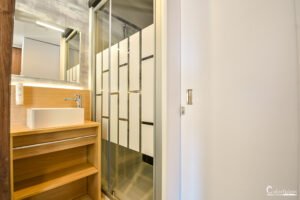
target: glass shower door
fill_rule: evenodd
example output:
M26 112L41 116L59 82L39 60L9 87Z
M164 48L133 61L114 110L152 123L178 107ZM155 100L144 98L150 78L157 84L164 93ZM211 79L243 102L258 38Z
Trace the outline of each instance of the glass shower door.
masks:
M110 16L109 18L110 3L108 0L100 9L96 11L94 16L95 22L94 24L95 26L93 30L95 35L94 39L94 44L95 62L96 66L95 75L95 102L96 102L94 107L96 115L96 121L100 122L102 125L101 133L102 131L101 158L101 186L104 191L109 191L110 173L110 153L109 149L110 145L109 130L109 118L110 114L109 105L109 79L110 75L108 58L109 60L110 38Z
M102 189L105 194L112 198L124 200L130 200L153 199L154 129L154 59L154 36L153 13L153 0L107 0L101 7L94 12L95 18L95 25L93 29L95 36L95 77L95 106L96 120L102 123Z

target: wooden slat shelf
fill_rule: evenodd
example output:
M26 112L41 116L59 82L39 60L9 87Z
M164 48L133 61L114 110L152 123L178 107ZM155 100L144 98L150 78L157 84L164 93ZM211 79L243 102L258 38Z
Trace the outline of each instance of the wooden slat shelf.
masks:
M87 121L80 125L40 129L16 128L11 132L12 146L11 150L13 162L13 171L12 175L13 189L13 200L30 199L41 200L64 199L76 199L81 200L100 199L100 190L101 184L100 179L101 175L100 164L101 157L100 156L101 142L100 123Z
M85 164L81 164L77 166L72 167L56 172L33 178L19 182L15 183L15 187L14 198L15 200L19 200L27 198L56 188L83 178L96 174L98 171L95 167L90 164L86 163Z

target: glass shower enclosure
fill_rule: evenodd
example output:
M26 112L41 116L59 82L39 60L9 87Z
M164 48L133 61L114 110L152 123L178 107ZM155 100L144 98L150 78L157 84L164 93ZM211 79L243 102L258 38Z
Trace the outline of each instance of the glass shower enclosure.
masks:
M101 154L102 158L101 173L102 181L101 186L102 192L112 199L129 200L152 200L154 197L154 166L155 162L154 149L154 91L155 82L154 27L154 4L153 0L103 0L90 8L91 55L93 100L94 100L93 107L94 119L102 124L102 150Z

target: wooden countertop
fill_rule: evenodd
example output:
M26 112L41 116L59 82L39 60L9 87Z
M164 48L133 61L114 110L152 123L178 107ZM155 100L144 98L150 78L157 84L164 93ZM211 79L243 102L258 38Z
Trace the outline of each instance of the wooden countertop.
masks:
M76 125L68 126L55 127L39 129L31 129L27 127L15 127L11 128L11 135L14 136L30 135L46 133L54 132L71 130L78 129L88 128L97 127L101 125L97 122L89 121L85 121L84 124L80 124Z

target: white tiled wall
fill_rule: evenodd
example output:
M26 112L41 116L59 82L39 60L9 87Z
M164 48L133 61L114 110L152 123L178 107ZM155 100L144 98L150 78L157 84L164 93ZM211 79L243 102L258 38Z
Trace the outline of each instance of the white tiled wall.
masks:
M154 136L154 79L154 26L152 25L110 47L111 53L108 48L96 55L96 94L99 94L96 98L96 116L98 122L102 119L102 138L106 140L110 138L110 142L117 144L149 156L153 156Z

